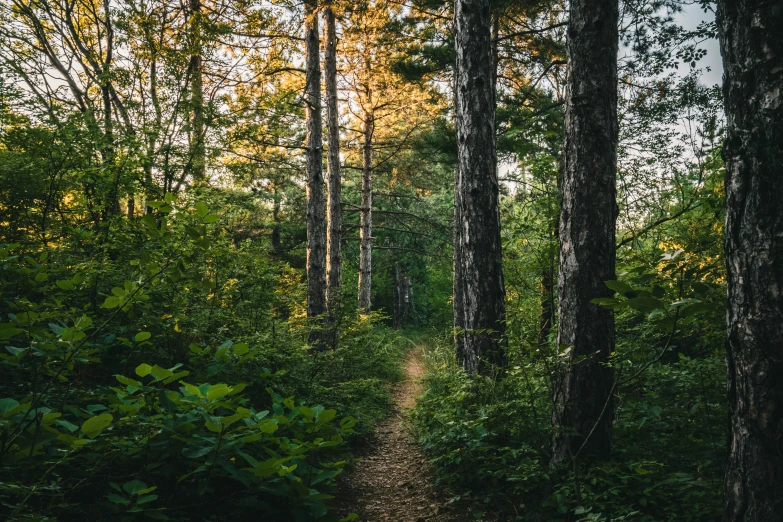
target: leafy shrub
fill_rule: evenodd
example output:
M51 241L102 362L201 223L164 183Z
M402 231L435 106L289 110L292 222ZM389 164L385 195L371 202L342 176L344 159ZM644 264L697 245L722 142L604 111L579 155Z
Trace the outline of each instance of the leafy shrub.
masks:
M672 363L651 365L637 382L621 387L615 417L613 458L599 465L580 463L577 478L569 465L550 467L549 449L551 424L550 375L557 362L551 357L529 358L527 349L514 351L508 376L499 382L467 374L455 367L451 344L443 341L428 350L426 392L411 415L422 445L434 464L438 480L455 493L455 497L469 502L477 519L486 516L503 520L638 520L642 521L677 520L705 521L718 519L721 512L720 482L724 429L719 419L712 417L709 411L721 411L722 392L720 380L722 360L718 351L696 360L683 356Z
M256 410L242 393L245 385L209 384L193 385L182 380L189 372L176 366L170 369L142 364L135 369L138 380L117 374L116 378L122 386L111 386L100 402L83 406L66 405L61 413L42 407L31 409L31 401L19 403L9 397L1 401L5 428L16 436L4 449L5 473L23 474L24 467L69 465L68 482L78 481L68 494L104 496L109 502L109 513L141 514L154 519L176 518L184 508L205 495L222 499L236 495L238 484L242 486L242 500L235 506L223 507L223 511L260 510L266 514L308 521L326 514L324 501L331 497L316 489L329 485L342 469L344 461L335 461L332 449L344 445L345 435L352 433L356 420L347 416L337 423L335 410L296 404L291 397L285 399L270 390L273 401L271 410ZM54 501L64 493L58 480L47 484L45 472L36 486L51 490L35 499L39 505ZM120 468L140 477L120 486L110 480L111 491L100 491L105 482L95 479L111 477ZM101 520L108 505L96 501L91 511L82 507L82 513ZM11 518L23 507L17 503ZM15 488L5 488L12 498ZM161 498L154 490L163 491Z
M328 520L327 508L335 481L350 454L349 438L371 430L373 422L388 412L389 400L384 383L399 378L399 361L404 345L398 337L377 326L377 317L356 320L346 310L339 349L322 353L309 351L305 343L308 326L298 315L302 280L286 266L275 263L253 243L234 244L216 224L220 218L200 202L193 207L169 199L150 203L158 210L116 233L117 242L104 243L106 255L91 259L77 242L92 243L100 239L88 233L48 250L17 244L0 246L0 350L0 514L7 520L112 520L242 518L254 513L281 520Z

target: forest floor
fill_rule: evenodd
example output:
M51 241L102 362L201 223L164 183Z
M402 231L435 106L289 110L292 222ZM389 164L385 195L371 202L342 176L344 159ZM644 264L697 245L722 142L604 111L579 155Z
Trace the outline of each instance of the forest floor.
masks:
M342 475L340 486L342 508L338 510L341 517L355 511L362 522L390 521L397 522L461 522L469 520L453 506L446 504L446 498L442 491L436 487L433 473L420 448L407 418L408 411L415 405L416 399L422 392L423 364L423 346L415 346L407 355L404 361L405 379L393 387L394 410L388 418L380 422L365 446L359 450L355 470Z

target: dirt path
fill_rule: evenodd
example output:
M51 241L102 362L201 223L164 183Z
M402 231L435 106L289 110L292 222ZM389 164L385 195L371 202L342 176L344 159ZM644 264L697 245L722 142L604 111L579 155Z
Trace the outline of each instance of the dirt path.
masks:
M366 449L359 455L355 471L343 474L342 487L345 496L343 509L339 510L342 516L352 512L358 513L361 522L391 521L396 522L461 522L465 519L445 504L445 499L435 487L435 479L407 420L407 411L414 406L417 397L422 391L421 380L424 374L422 359L423 347L419 346L409 352L404 362L406 379L392 389L395 405L393 413L378 425Z

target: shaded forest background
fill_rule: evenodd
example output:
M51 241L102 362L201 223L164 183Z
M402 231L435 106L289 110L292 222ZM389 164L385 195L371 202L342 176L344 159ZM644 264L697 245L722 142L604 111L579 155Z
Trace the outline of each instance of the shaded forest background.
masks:
M598 304L615 311L616 345L610 364L620 371L612 414L614 446L611 458L576 472L568 462L550 468L553 381L564 360L556 346L558 260L564 125L567 11L562 2L493 1L492 29L508 367L504 380L469 374L455 362L452 340L454 173L458 160L453 91L455 52L452 3L435 0L306 3L281 1L9 0L0 6L0 511L9 520L225 520L263 513L270 520L329 520L338 475L351 466L351 450L390 409L385 385L400 378L399 360L412 341L428 344L426 391L411 417L442 485L478 519L535 520L715 520L721 516L727 440L725 355L724 166L719 152L725 136L721 91L702 82L703 43L717 37L710 2L699 3L706 21L689 31L676 24L681 1L629 2L620 5L618 70L617 279L605 283L614 294ZM322 82L308 83L306 26L329 10L336 21L336 105L324 96L325 108L335 107L339 154L316 162L341 180L341 284L328 300L341 306L308 314L308 191L328 180L307 178L314 130L307 125Z

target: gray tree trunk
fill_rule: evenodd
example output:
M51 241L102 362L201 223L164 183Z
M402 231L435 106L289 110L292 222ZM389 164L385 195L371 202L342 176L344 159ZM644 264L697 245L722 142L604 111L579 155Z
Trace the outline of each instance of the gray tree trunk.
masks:
M204 115L203 74L202 41L202 5L201 0L189 0L191 23L191 40L190 72L191 76L190 89L191 118L190 149L190 173L195 181L204 179L206 174L205 132Z
M553 274L554 270L549 267L544 267L541 274L540 299L541 312L539 318L538 346L542 347L547 344L548 337L553 326L555 317L554 298L554 287Z
M603 282L615 279L616 180L617 144L618 138L617 101L618 0L573 0L570 7L567 48L569 68L565 112L565 162L559 236L560 250L558 289L558 311L559 323L557 346L566 364L557 377L554 389L552 461L557 462L583 454L596 458L608 457L611 448L613 371L605 365L614 347L614 321L612 312L591 303L591 299L613 295Z
M455 87L456 105L455 109L458 146L458 162L455 187L454 310L458 359L467 372L498 376L507 362L505 332L505 293L502 269L500 234L499 191L497 172L495 134L494 64L491 41L490 0L456 0L454 14L456 55Z
M725 240L728 292L727 311L728 333L727 340L728 400L730 424L729 457L724 489L725 503L724 520L728 522L755 522L783 520L783 353L783 36L783 4L778 1L750 0L718 0L717 19L724 66L724 92L728 135L723 152L726 169L727 198Z
M342 256L341 241L342 221L339 124L336 55L337 51L337 42L335 16L330 2L324 12L326 34L325 51L325 87L327 102L328 162L327 201L327 294L326 298L333 348L337 337L335 322L339 313L342 284Z
M413 315L415 311L414 302L414 298L412 282L411 278L408 276L403 277L403 283L402 287L403 291L403 307L402 318L401 320L403 325L414 318Z
M393 325L394 329L398 329L402 326L403 308L403 295L402 278L400 272L399 265L395 263L392 270L393 290L393 302L394 306Z
M363 163L361 193L360 231L360 258L358 292L358 309L366 313L371 310L372 256L372 192L374 115L371 108L365 111L363 126Z
M322 163L323 150L322 135L321 79L320 62L320 47L316 0L306 0L304 7L305 20L306 70L306 104L307 138L306 148L307 164L307 258L306 262L307 278L307 316L312 320L309 340L311 346L319 349L324 347L324 333L319 322L312 321L315 317L322 317L326 310L326 236L324 190L324 181Z

